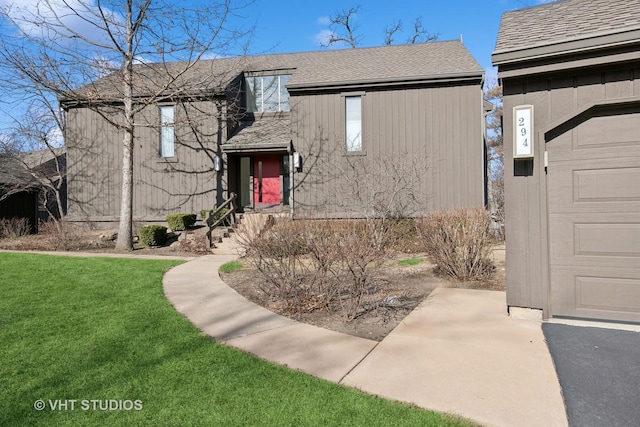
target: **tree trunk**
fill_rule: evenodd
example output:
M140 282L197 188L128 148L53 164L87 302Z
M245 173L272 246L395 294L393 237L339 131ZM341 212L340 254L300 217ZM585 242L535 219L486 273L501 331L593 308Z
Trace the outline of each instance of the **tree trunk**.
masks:
M116 249L129 251L133 250L133 171L134 129L133 110L132 89L130 84L133 70L129 69L125 73L125 82L124 107L124 119L125 123L124 127L125 133L123 141L122 184L122 192L120 210L120 221Z
M133 134L132 129L127 129L123 143L122 185L122 192L120 212L120 219L116 249L129 251L133 250L133 228L132 226L133 218Z
M132 1L128 0L127 5L126 28L127 33L126 46L126 52L124 53L123 76L123 84L124 129L125 133L123 141L122 186L122 191L120 211L120 221L116 249L129 251L133 250L133 167L134 133L133 88L133 39L135 35L132 20Z

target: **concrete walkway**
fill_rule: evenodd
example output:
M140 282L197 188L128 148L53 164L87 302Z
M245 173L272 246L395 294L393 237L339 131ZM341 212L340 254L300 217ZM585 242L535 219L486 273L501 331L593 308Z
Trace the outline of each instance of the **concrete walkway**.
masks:
M296 322L273 313L248 301L223 283L218 274L219 265L236 258L230 250L227 255L203 256L171 269L164 277L164 293L175 308L206 334L227 344L267 360L323 378L392 399L412 403L424 408L458 414L490 426L567 426L567 420L557 376L542 333L540 322L509 318L506 313L505 293L501 292L438 288L380 343Z

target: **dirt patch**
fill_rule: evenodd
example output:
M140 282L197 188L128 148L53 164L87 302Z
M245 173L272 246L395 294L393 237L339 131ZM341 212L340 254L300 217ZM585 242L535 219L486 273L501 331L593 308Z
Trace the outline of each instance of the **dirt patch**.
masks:
M0 238L0 249L24 251L79 251L95 253L120 253L115 247L116 230L81 230L72 226L67 226L61 230L49 230L40 234L11 238ZM135 240L132 254L143 255L176 256L191 257L213 253L205 244L205 227L199 227L183 232L184 237L179 240L179 235L172 235L164 245L156 247L149 247Z
M425 259L421 264L402 266L397 263L401 260L407 259L407 255L402 254L389 261L382 273L377 279L378 287L374 299L378 304L371 304L368 310L364 312L351 321L347 321L341 313L318 310L309 313L295 314L270 297L262 290L265 286L265 280L258 271L252 268L246 268L229 273L220 273L223 280L245 298L274 312L301 322L360 337L381 341L392 330L437 287L450 287L471 289L504 290L504 262L496 260L496 275L488 282L460 282L444 279L434 274L434 267L424 255L411 255L411 257L419 257Z

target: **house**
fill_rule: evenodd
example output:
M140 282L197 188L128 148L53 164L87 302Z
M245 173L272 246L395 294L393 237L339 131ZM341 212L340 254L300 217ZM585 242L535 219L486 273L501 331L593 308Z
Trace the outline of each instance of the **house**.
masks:
M493 62L498 68L504 95L505 198L506 212L507 302L512 312L538 310L544 318L562 317L623 322L640 322L640 2L636 0L621 2L602 0L565 0L506 13L501 21Z
M0 156L0 218L24 218L28 219L33 232L37 231L39 222L48 220L53 217L59 219L66 211L66 154L64 148L53 148L24 153L13 153ZM60 200L58 200L52 188L59 187Z
M202 61L180 80L194 89L167 96L163 102L146 107L135 120L146 125L136 127L134 161L134 220L140 222L163 222L167 213L196 212L219 205L232 193L237 194L240 210L279 210L297 219L308 215L336 217L361 216L381 203L392 207L395 214L416 215L435 209L480 206L485 204L485 152L484 137L483 70L459 41L232 58ZM98 227L113 227L118 222L121 182L122 134L88 103L63 100L66 117L65 137L69 155L69 219ZM161 67L142 63L138 68L140 80L153 85L156 79L143 77ZM95 86L106 87L109 78L98 81Z
M38 189L37 182L22 168L20 163L12 157L8 156L0 156L0 219L25 218L29 221L32 231L36 230L37 223Z

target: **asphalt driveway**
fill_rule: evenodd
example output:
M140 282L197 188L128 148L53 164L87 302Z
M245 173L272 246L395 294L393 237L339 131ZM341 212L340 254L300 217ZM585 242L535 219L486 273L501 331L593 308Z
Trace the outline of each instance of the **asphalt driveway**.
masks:
M640 333L600 328L584 327L545 323L542 327L557 373L565 401L569 425L577 427L606 426L615 426L628 427L640 425Z

